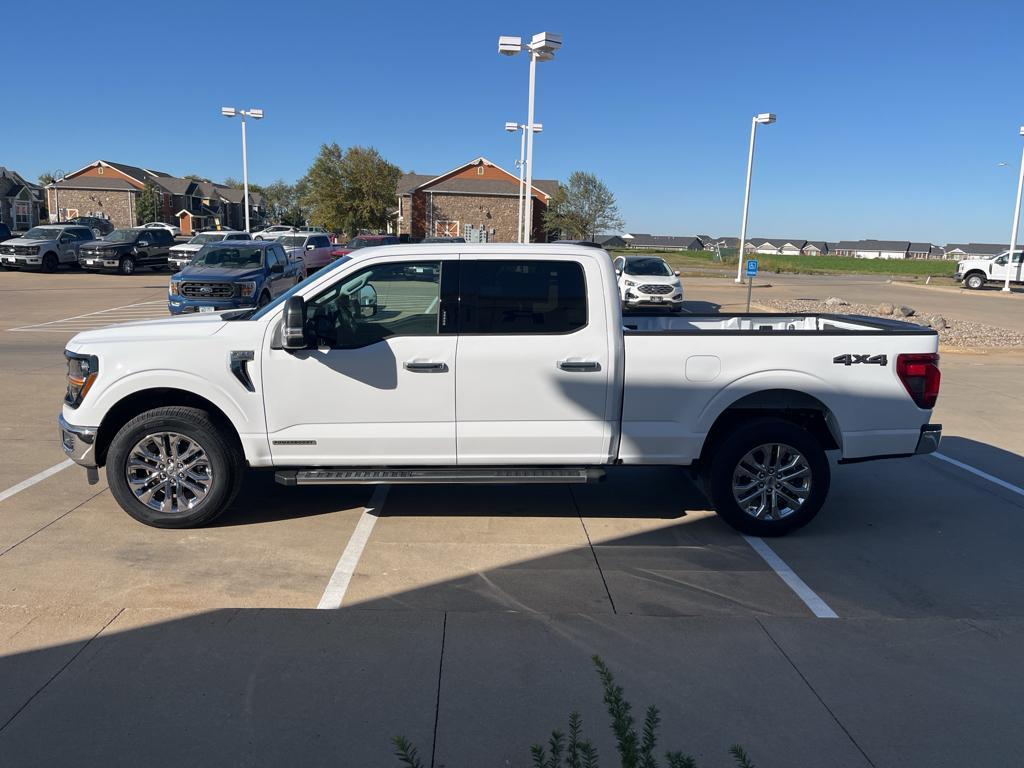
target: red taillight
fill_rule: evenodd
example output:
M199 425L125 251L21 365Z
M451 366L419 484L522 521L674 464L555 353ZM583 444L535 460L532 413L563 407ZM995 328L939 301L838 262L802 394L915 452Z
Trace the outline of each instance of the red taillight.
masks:
M896 371L899 378L916 404L923 409L931 409L935 406L940 386L939 356L936 352L925 354L899 354L896 363Z

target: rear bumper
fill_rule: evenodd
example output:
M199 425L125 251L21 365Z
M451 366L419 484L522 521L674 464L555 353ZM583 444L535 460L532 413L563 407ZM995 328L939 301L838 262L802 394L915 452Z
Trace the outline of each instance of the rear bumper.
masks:
M915 455L919 455L933 453L938 449L941 440L942 428L942 424L926 424L921 427L920 436L915 451Z

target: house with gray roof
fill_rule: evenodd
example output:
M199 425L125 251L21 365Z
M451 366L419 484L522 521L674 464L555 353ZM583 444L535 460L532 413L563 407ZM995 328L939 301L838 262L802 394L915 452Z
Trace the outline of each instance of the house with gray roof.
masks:
M140 223L138 212L141 194L153 194L158 221L180 225L183 234L191 234L206 228L243 229L245 224L244 192L231 187L173 176L165 172L117 162L98 160L47 185L46 192L51 221L62 221L81 215L96 216L110 220L116 227L130 227ZM260 193L249 191L250 223L254 228L262 223L267 213Z
M644 233L629 233L628 247L635 249L648 249L682 251L704 251L704 244L699 236L677 236L655 235Z
M895 241L866 239L854 241L840 241L836 244L834 253L838 256L850 256L858 258L880 259L907 259L910 245L910 241Z
M990 258L1009 250L1009 244L977 243L950 243L945 246L945 257L959 260L977 258Z
M398 206L391 213L390 231L416 241L428 237L463 237L470 242L517 242L519 215L519 177L483 157L479 157L443 173L430 175L407 173L399 178L396 190ZM542 223L549 201L560 186L556 180L534 179L530 197L532 208L532 242L546 242L549 236Z
M0 222L4 223L13 231L25 231L39 224L42 205L42 187L30 182L13 170L0 166Z

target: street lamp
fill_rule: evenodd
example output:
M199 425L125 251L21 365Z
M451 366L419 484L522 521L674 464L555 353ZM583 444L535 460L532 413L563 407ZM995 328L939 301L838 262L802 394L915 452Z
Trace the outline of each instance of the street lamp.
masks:
M523 43L520 36L500 36L498 43L499 54L513 56L524 51L530 55L528 113L526 126L534 126L535 80L536 61L547 61L553 59L555 52L562 46L562 38L560 34L542 32L534 35L529 43ZM525 134L526 138L525 161L526 172L525 185L527 192L532 189L533 165L532 161L533 149L533 130L526 130ZM524 231L523 242L530 242L532 231L532 203L527 204L532 198L527 194L524 203L523 227Z
M237 115L241 117L242 131L243 184L245 217L245 232L250 231L250 212L247 173L246 123L246 117L256 120L262 119L264 115L262 109L252 108L248 110L239 110L233 107L221 107L221 114L226 117L232 118Z
M505 131L512 133L521 131L521 146L520 155L516 165L519 170L517 235L517 242L524 243L523 230L524 188L524 177L525 161L524 157L526 140L527 125L514 122L505 122ZM533 132L542 132L544 126L540 123L534 123ZM528 199L531 195L525 195Z
M1022 150L1022 157L1016 197L1007 266L1006 279L1002 292L1010 292L1011 279L1015 254L1021 209L1022 193L1024 189L1024 150ZM1020 271L1024 258L1017 265L1017 279L1020 279ZM1024 125L1019 128L1020 135L1024 137Z
M772 113L760 113L752 117L744 199L742 221L739 248L737 275L735 283L743 283L744 253L746 238L749 200L756 131L758 124L773 124L776 120L776 115Z

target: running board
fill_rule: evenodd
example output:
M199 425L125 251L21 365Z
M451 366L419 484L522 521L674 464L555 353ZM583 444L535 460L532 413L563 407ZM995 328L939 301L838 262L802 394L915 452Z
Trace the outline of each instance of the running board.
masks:
M571 467L567 468L484 468L464 467L460 468L367 468L280 470L275 473L275 482L285 486L351 484L502 484L588 483L603 480L605 472L602 468Z

